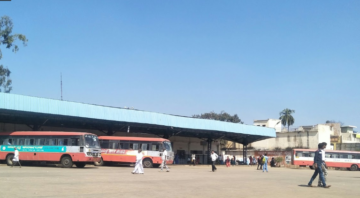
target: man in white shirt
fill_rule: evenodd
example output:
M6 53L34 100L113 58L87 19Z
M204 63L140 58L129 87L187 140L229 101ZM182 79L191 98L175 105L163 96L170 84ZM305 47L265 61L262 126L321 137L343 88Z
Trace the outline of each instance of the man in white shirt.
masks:
M133 169L132 174L144 174L144 168L143 170L142 160L143 156L142 151L143 150L139 149L137 154L136 157L136 162L134 170Z
M192 160L193 166L195 166L196 160L196 155L194 154L192 154Z
M322 160L323 162L321 168L323 172L324 176L325 183L327 178L328 173L325 161L325 149L327 145L327 143L326 142L322 142L323 146L324 145L322 149L321 148L322 156ZM322 187L325 185L323 185L321 180L319 176L318 183L318 187Z
M15 167L18 162L21 169L21 165L19 161L19 152L15 146L14 148L14 156L12 160L12 166L11 166L12 168L15 164Z
M212 170L213 172L217 170L216 166L215 165L216 161L218 157L218 155L212 150L210 158L211 158L212 162Z
M169 172L168 165L167 167L166 162L168 158L167 150L165 149L163 149L163 152L161 157L162 161L161 166L161 170L162 172L164 165L167 171L165 172Z

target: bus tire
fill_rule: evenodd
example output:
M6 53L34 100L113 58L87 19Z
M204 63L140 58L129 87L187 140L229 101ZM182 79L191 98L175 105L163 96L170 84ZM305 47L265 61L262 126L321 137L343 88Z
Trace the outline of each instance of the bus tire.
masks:
M14 156L13 154L8 154L6 158L7 167L8 166L12 166L13 162L12 160Z
M151 159L147 158L143 160L143 167L146 168L152 168L153 167L153 163Z
M63 168L70 168L74 165L73 164L72 160L70 156L63 156L61 159L61 164Z
M159 168L160 166L160 164L153 164L154 169L155 168Z
M75 164L77 168L84 168L86 164L87 163L81 162L77 162L79 163L75 163Z
M94 162L94 165L97 166L103 166L104 164L103 160L101 157L99 162Z
M358 166L354 164L352 166L351 164L350 171L357 171L358 170Z
M315 168L313 166L309 166L309 168L313 170Z

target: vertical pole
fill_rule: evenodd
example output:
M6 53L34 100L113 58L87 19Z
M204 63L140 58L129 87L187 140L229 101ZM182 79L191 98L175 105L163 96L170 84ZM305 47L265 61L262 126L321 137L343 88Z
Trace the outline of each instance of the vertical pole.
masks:
M208 143L208 164L212 163L211 162L210 156L211 154L211 149L212 139L210 138L209 137L207 141Z
M61 100L63 100L63 94L62 91L63 93L62 88L62 72L61 74Z

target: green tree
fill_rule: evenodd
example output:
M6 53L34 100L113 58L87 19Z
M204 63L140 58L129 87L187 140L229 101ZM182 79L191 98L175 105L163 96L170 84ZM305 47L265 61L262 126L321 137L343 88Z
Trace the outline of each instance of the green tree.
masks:
M20 49L16 43L17 40L22 41L23 45L26 46L28 40L27 39L25 35L21 34L14 34L12 33L13 27L13 23L10 17L6 16L2 16L0 20L0 46L4 44L7 49L10 49L15 53ZM0 65L0 86L4 89L0 89L0 93L2 91L8 93L12 90L12 81L10 78L11 71L7 68L6 68L2 65ZM0 48L0 59L2 59L2 52Z
M215 120L223 121L227 122L238 123L244 124L243 123L240 118L239 118L237 114L235 114L232 116L229 114L223 111L219 112L221 113L216 113L212 111L212 112L202 114L198 115L194 115L191 117L196 118L206 119Z
M8 68L4 68L3 65L0 65L0 92L10 93L11 89L12 91L12 85L11 87L12 81L10 78L9 79L11 72Z
M289 130L289 126L294 124L295 120L292 115L294 112L295 114L295 110L292 110L287 108L285 109L284 110L280 112L280 118L279 118L281 121L282 125L286 126L287 124L288 128L288 132Z

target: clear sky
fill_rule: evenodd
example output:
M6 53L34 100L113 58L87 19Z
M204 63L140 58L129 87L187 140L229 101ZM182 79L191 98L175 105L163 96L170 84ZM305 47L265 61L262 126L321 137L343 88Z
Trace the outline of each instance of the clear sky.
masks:
M75 0L13 0L9 2L0 2L0 15L8 15L14 20L14 33L23 33L29 38L28 47L23 47L15 54L1 46L3 57L0 63L12 69L13 93L48 98L60 99L60 72L63 76L63 94L64 100L120 107L133 107L137 109L188 116L211 111L219 112L223 110L232 114L237 114L248 125L257 119L278 118L281 110L288 108L295 110L295 126L323 123L329 119L342 121L346 124L360 126L360 77L360 0L305 1L301 0L228 1L194 0L185 1L131 0Z

